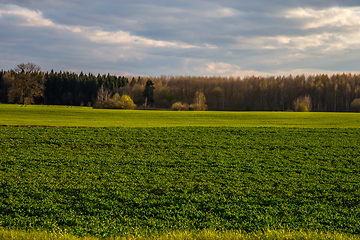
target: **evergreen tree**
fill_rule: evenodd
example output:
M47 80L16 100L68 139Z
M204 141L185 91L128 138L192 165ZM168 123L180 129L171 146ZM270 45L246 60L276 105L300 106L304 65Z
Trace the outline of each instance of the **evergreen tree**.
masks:
M145 107L148 104L150 104L152 107L154 103L154 88L155 90L154 84L149 78L146 83L145 88L143 94L145 98Z
M133 87L136 83L136 79L133 77L130 83L130 87Z
M0 103L7 103L8 101L7 94L8 90L8 86L5 81L5 76L6 72L3 70L1 70L0 73Z

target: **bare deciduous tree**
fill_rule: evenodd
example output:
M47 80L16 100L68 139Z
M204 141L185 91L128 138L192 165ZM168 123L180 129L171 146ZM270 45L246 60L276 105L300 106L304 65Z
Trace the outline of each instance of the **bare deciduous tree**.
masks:
M99 90L98 89L97 96L97 102L101 103L106 101L111 98L112 93L111 92L109 89L103 87L103 84Z
M13 103L32 104L36 102L34 98L39 97L43 97L44 93L45 85L44 87L45 79L45 74L40 71L40 67L33 63L28 63L26 64L22 63L17 65L13 72L6 75L6 80L10 86L8 92L8 98L9 102Z
M205 96L203 92L196 91L194 98L194 104L192 104L194 110L201 111L205 111L207 109L207 105L205 104L206 100Z

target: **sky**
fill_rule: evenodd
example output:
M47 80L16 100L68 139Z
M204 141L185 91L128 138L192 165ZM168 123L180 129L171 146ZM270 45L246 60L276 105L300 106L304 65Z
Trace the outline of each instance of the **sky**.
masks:
M19 63L35 63L44 71L63 71L120 75L135 76L187 75L192 76L268 76L310 74L330 74L347 72L360 73L360 0L224 0L220 1L208 0L100 0L0 0L0 69L8 70L16 67Z

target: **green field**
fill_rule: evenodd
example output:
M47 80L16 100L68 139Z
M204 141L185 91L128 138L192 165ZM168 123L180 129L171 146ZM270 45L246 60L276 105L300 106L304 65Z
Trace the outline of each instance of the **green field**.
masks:
M199 232L209 229L215 231L238 231L255 233L265 229L339 233L360 236L360 130L356 124L359 120L358 114L243 112L175 112L96 110L89 108L0 105L0 125L101 126L129 126L129 128L118 127L65 128L43 127L0 127L0 226L10 229L34 230L69 233L76 236L95 236L100 237L123 236L130 234L142 236L175 232Z
M94 109L86 107L49 106L45 105L41 106L29 105L28 106L0 104L0 125L41 126L63 126L98 127L175 127L180 126L243 127L296 127L319 128L360 128L360 114L356 113L319 113L315 112L305 113L283 112L216 112L206 111L202 112L184 111L155 111L133 110L114 110Z

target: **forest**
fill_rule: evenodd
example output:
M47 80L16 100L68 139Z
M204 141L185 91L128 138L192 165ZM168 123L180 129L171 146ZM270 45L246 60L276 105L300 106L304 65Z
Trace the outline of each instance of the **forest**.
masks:
M328 75L327 74L287 76L252 76L242 77L200 76L190 76L130 77L111 75L95 75L91 73L57 72L52 71L48 72L40 71L40 67L30 64L19 64L14 70L0 70L0 103L59 105L86 106L94 106L98 100L100 90L105 89L110 97L129 95L138 108L170 109L176 103L188 106L196 101L195 97L203 96L208 110L233 111L294 111L299 103L304 102L308 111L346 112L359 110L360 86L360 75L348 73ZM152 85L152 99L151 104L146 105L146 86L149 81Z

